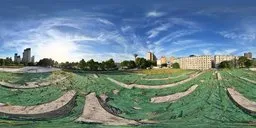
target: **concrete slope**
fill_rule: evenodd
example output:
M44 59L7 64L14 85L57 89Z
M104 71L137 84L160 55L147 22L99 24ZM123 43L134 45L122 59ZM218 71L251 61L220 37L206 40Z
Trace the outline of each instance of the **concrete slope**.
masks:
M91 93L87 95L86 98L84 109L82 114L76 121L80 122L93 123L98 123L106 125L138 125L139 123L137 121L126 119L123 118L112 114L105 110L100 103L100 102L96 96L96 94L95 93Z
M181 98L186 96L190 94L195 91L195 90L198 86L199 85L194 85L187 90L188 91L182 92L181 92L165 96L160 96L151 98L151 103L157 103L170 102L174 102L180 99Z
M238 92L233 88L227 88L227 92L229 96L236 104L237 105L243 110L246 112L250 113L248 114L254 114L255 116L256 112L256 102L248 100L248 99Z
M54 101L39 105L31 106L14 106L10 105L4 106L0 106L0 116L7 116L8 118L25 119L45 119L52 118L60 116L62 116L65 114L69 113L73 107L74 103L75 103L76 93L74 90L73 90L66 92L64 95Z

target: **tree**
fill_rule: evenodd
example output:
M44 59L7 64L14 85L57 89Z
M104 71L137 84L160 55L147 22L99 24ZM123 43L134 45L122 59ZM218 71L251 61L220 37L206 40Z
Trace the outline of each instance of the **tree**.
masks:
M136 58L138 57L138 54L133 54L134 58L135 56L135 60L136 62Z
M121 62L121 67L125 68L123 67L125 67L129 69L133 68L137 67L136 66L135 62L131 60L130 61L124 60L126 61Z
M248 61L248 58L243 56L238 59L238 63L239 67L244 67L245 66L245 62Z
M108 60L104 63L107 70L110 70L116 68L116 65L113 59L112 58Z
M145 58L136 58L136 61L135 62L138 68L144 69L151 66L151 62L146 60Z
M195 55L191 55L188 57L195 57Z
M246 68L248 68L252 66L253 66L253 61L251 60L247 60L244 64Z
M92 59L88 61L87 60L87 65L91 71L95 71L98 70L99 64L100 63L96 62Z
M83 70L87 69L86 68L86 63L84 59L82 59L79 63L78 67Z
M231 61L224 61L220 63L218 67L221 68L228 68L229 69L234 68L234 63Z
M54 60L53 60L49 58L43 58L45 59L41 59L37 64L39 66L48 67L49 66L53 66L54 64Z
M180 67L179 63L174 63L170 66L172 66L172 68L179 69Z

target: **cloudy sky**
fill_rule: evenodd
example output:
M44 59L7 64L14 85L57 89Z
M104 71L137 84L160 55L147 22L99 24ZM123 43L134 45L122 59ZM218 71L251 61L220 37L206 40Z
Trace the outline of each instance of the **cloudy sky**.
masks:
M143 58L148 51L154 52L157 57L166 56L187 56L191 54L200 55L209 55L226 54L241 55L245 52L250 51L256 56L256 0L241 0L237 1L233 0L216 0L211 2L207 0L182 0L169 0L163 1L157 0L118 0L101 1L96 0L43 0L39 1L35 0L1 0L0 7L0 57L12 56L16 52L22 54L23 49L27 47L32 47L32 54L36 56L36 60L46 57L59 61L78 61L83 58L86 60L93 59L100 61L112 58L118 61L129 59L133 59L133 54L136 53Z

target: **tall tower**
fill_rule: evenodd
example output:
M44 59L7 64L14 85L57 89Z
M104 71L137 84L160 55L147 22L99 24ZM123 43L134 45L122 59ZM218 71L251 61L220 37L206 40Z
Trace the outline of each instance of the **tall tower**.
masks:
M14 62L18 62L17 61L18 54L16 52L14 55Z
M31 48L26 48L23 53L23 56L22 61L25 63L30 63L31 61Z

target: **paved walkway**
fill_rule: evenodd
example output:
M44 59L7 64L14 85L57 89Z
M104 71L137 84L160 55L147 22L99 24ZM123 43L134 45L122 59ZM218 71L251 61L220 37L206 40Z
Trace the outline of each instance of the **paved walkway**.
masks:
M48 86L52 84L54 84L62 81L66 79L68 77L62 77L54 80L43 82L26 82L24 85L20 84L14 84L2 81L1 80L0 85L8 88L23 89L28 89L41 87Z
M205 72L201 72L193 75L189 78L175 83L162 85L145 85L131 84L129 85L118 81L108 77L107 79L118 85L123 87L126 88L130 89L134 87L136 88L149 89L159 89L171 87L179 85L187 82L199 76Z
M238 92L233 88L228 88L227 91L231 99L240 107L244 110L250 113L252 113L256 114L256 102L252 101L251 101L246 98L241 94Z
M0 116L6 116L12 118L20 118L29 119L27 118L34 119L45 119L60 116L69 112L73 107L73 105L75 101L76 92L73 90L66 92L65 94L56 100L51 102L39 105L31 106L1 106L0 109Z
M186 96L190 94L194 91L195 91L195 90L198 86L199 85L194 85L187 90L188 91L182 92L181 92L165 96L160 96L151 98L151 103L157 103L170 102L174 102L181 98Z
M114 115L105 110L100 103L95 93L91 93L87 95L86 98L84 109L82 114L76 121L80 122L93 123L100 123L106 125L137 125L139 124L137 121L125 119L121 117Z

